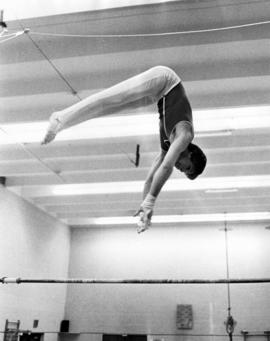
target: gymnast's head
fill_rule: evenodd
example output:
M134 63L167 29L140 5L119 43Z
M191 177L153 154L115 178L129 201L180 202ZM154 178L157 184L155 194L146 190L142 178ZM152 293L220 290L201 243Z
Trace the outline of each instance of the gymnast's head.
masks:
M180 154L180 155L176 163L175 162L175 167L186 175L189 179L193 180L204 171L207 161L207 159L205 155L201 149L196 145L192 143L190 143L186 150Z

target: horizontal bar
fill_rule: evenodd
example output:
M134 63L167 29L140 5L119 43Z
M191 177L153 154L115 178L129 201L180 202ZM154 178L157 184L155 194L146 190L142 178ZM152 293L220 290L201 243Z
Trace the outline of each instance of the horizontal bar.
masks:
M13 278L3 277L0 279L0 283L7 284L13 283L17 284L24 283L51 283L58 284L56 283L79 284L234 284L257 283L270 283L270 278L257 278L235 279L184 279L180 280L176 279L33 279Z
M164 333L160 332L162 333L147 333L148 336L174 336L195 337L224 337L222 338L228 337L228 334L199 334L179 333ZM107 333L101 331L95 332L91 332L81 331L83 332L78 332L72 333L74 332L68 333L62 333L68 336L72 336L72 334L76 335L104 335L108 334L110 335L116 333L105 332ZM54 334L61 335L61 332L57 331L42 331L43 335L50 334ZM119 332L118 335L129 335L129 333L125 332ZM243 337L243 334L233 334L234 337ZM145 335L145 333L137 333L136 331L136 335L146 336ZM256 336L267 336L264 334L256 334ZM5 331L0 331L0 335L6 333ZM31 333L35 333L35 331L30 331ZM250 334L250 336L254 336L252 335Z

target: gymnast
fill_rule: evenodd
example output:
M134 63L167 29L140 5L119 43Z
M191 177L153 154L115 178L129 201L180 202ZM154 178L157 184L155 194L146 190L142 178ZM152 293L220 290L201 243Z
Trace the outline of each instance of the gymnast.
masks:
M138 211L134 214L139 216L138 227L137 232L140 233L148 229L151 225L151 220L156 199L164 185L172 173L174 167L185 174L189 179L194 179L203 172L207 161L206 157L202 150L196 145L191 143L194 137L194 133L192 117L192 110L181 80L177 74L170 68L163 66L155 66L144 72L90 96L75 104L63 110L55 112L51 115L48 129L42 144L46 144L52 141L58 133L62 130L87 120L127 109L131 109L152 104L157 103L159 115L160 145L160 151L148 173L145 182L143 192L143 200Z

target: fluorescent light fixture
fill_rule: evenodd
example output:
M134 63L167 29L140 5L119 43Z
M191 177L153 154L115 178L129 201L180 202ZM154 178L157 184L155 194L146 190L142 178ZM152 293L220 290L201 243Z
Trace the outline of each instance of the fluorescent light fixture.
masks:
M152 219L152 223L177 223L200 222L223 222L225 218L224 213L218 213L216 214L206 214L184 215L154 215ZM89 225L93 226L98 225L123 225L136 224L139 218L133 217L99 217L97 218L80 218L66 219L66 223L70 225L79 225L77 226ZM270 212L250 212L246 213L226 213L226 221L262 221L270 219Z
M10 187L10 189L25 197L36 197L51 196L86 195L108 194L131 193L141 193L144 185L144 181L132 181L130 182L114 182L94 183L70 184L43 186L29 186L23 187L19 186ZM163 192L185 191L196 190L227 190L245 188L261 188L270 187L270 175L259 175L257 176L219 177L204 178L202 177L195 181L191 181L187 179L169 179L163 187Z
M199 179L195 182L185 179L171 179L167 181L162 190L171 192L176 191L203 190L228 190L240 188L269 187L270 185L270 175L265 176L250 176L203 178ZM53 195L71 195L94 194L131 193L129 192L136 193L141 192L144 184L144 181L133 181L129 182L124 182L92 183L64 185L55 185L53 189Z
M131 193L141 192L143 187L143 181L133 181L129 182L125 182L91 183L80 184L60 185L55 185L52 191L53 194L61 196L64 195L71 195L104 194L127 193L133 192Z
M158 113L146 112L143 114L139 113L134 115L109 116L90 120L70 128L59 133L56 138L56 141L90 139L134 136L147 135L156 135L158 132ZM229 135L235 130L265 128L270 127L270 106L252 106L254 107L224 108L193 111L195 132L202 136ZM41 142L45 134L49 122L33 122L31 123L1 124L0 144Z
M238 189L234 188L230 188L226 189L211 189L205 190L205 193L209 194L222 193L229 193L238 192Z
M214 131L210 132L202 132L196 133L196 137L198 138L198 137L202 138L207 137L224 136L230 136L234 133L231 131Z

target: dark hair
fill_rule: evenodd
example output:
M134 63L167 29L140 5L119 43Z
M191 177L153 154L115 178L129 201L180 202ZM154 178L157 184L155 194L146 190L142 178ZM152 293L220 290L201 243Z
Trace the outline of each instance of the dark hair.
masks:
M207 159L205 155L201 149L196 145L192 143L190 143L188 147L188 151L191 152L191 156L190 159L193 165L194 171L192 174L188 174L187 177L192 180L194 179L204 171L207 161Z

